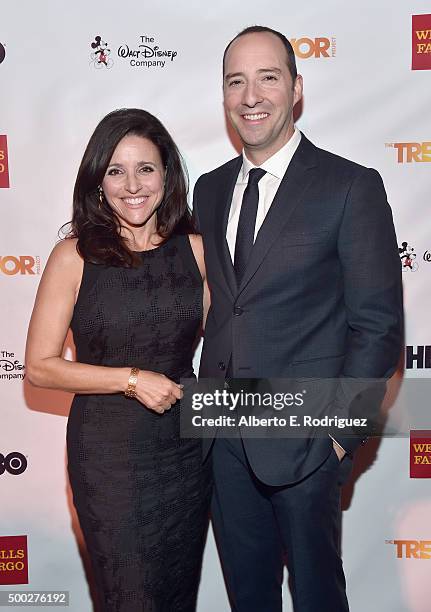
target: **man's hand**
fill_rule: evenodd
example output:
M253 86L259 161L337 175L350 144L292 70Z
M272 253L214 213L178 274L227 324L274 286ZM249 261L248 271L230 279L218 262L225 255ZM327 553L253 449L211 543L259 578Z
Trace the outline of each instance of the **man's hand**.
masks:
M339 460L340 461L343 459L346 453L346 452L334 439L333 442L333 447L336 453Z

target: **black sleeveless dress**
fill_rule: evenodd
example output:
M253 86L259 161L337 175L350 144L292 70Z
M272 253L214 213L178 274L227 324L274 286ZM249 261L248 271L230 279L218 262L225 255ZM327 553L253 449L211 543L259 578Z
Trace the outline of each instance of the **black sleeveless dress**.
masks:
M68 467L74 502L92 563L103 612L192 612L195 608L207 521L211 484L210 467L202 462L201 441L180 438L180 401L161 416L135 400L128 399L122 394L100 395L75 395L67 427ZM133 269L85 264L81 286L71 325L77 350L77 360L83 363L115 367L136 367L161 373L176 381L193 375L192 363L193 351L202 318L202 279L187 236L174 236L159 248L141 253L142 265Z

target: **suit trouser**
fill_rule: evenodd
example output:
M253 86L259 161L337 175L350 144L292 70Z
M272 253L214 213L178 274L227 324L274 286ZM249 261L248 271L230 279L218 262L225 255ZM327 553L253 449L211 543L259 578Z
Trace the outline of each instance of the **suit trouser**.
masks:
M214 492L212 506L212 520L233 612L282 612L282 596L283 568L286 556L295 612L345 612L349 610L345 589L345 581L340 553L341 510L340 505L340 485L350 471L351 461L348 457L340 463L334 450L317 470L300 482L282 487L273 487L262 484L254 475L247 460L241 438L216 439L212 449L214 477Z

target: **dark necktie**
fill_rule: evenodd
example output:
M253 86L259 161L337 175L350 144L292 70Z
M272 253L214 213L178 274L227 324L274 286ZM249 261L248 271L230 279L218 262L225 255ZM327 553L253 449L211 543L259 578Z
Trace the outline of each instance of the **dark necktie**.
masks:
M240 284L248 262L251 252L253 246L257 211L259 198L258 183L262 177L266 174L266 171L260 168L252 168L249 173L248 183L243 196L238 226L236 238L234 258L234 267L238 285Z

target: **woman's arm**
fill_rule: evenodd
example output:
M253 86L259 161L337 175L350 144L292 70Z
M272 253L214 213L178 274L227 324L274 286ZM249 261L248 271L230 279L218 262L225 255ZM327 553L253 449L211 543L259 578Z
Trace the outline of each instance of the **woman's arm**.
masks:
M203 322L202 327L205 328L205 324L211 301L209 289L207 281L206 274L204 255L203 242L201 236L194 234L190 234L189 236L192 249L203 280L203 291L204 289L203 298Z
M36 386L58 389L81 394L100 393L108 394L122 392L127 388L131 367L136 364L127 364L123 367L114 368L90 365L65 360L62 356L64 341L69 328L82 276L83 262L76 250L76 240L68 239L57 244L49 258L40 283L29 327L26 351L26 374L30 382ZM181 397L181 387L161 374L145 371L140 371L136 388L137 398L149 408L161 412Z

